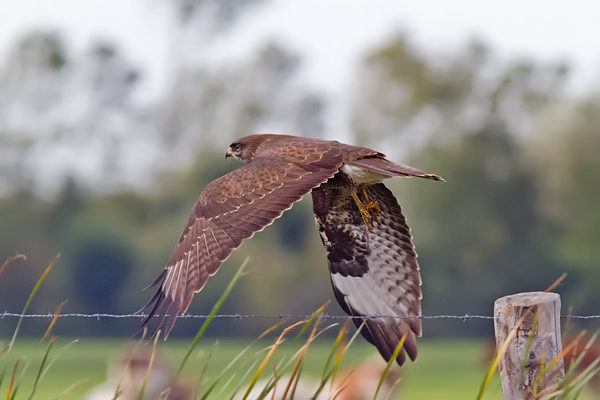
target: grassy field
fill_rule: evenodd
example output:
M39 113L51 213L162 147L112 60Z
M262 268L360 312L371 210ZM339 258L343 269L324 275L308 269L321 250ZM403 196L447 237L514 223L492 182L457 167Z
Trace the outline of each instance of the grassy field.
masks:
M436 399L474 399L484 375L483 354L483 342L475 340L421 340L419 359L415 364L410 363L403 369L400 391L404 398L417 400ZM59 340L54 346L50 359L57 358L42 380L34 398L52 399L75 382L85 379L85 381L60 398L67 399L79 399L95 385L105 380L108 360L114 357L125 342L118 340L83 338L65 348L69 341ZM207 338L194 352L183 372L184 379L196 382L201 378L203 368L207 367L201 379L211 380L249 343L232 340L216 342ZM46 346L38 346L37 340L20 340L13 350L8 368L10 373L17 358L21 358L20 369L29 361L17 398L28 398ZM313 344L308 352L304 369L305 373L317 376L321 373L332 342L322 340ZM170 340L166 343L160 343L160 351L174 368L178 366L189 346L189 342ZM367 343L356 342L343 358L342 367L354 365L377 352ZM248 368L252 360L263 355L257 353L270 343L262 342L255 345L242 358L239 376ZM492 384L485 399L502 399L497 378ZM287 345L277 350L279 355L291 354L298 346ZM0 391L0 396L4 397L8 382L4 382ZM3 355L0 359L2 366L7 360Z
M433 399L456 400L475 399L485 373L484 358L484 342L480 340L467 339L463 340L423 340L419 342L420 350L418 363L410 363L402 369L400 392L402 398L412 400L429 400ZM53 399L76 381L86 380L59 398L71 400L80 399L94 386L106 380L107 360L114 358L125 342L118 340L83 338L62 350L69 341L58 340L49 359L57 358L42 380L34 398L41 399ZM206 337L192 355L183 372L184 379L194 382L201 380L210 382L249 343L234 340L216 342ZM9 378L17 358L21 358L19 370L29 362L16 398L28 398L46 346L38 346L37 340L19 340L10 357L7 379ZM319 376L330 350L331 341L321 340L312 345L307 355L304 373ZM175 369L179 365L189 346L187 341L169 340L168 343L160 343L160 352ZM343 359L342 367L354 365L375 354L376 350L361 340L353 344ZM262 358L265 353L257 354L269 342L262 342L255 345L243 356L238 373L238 379L256 357ZM497 375L492 382L484 398L488 400L498 400L502 398ZM298 347L287 345L278 349L277 355L290 354ZM9 381L5 381L0 389L0 397L5 397ZM0 366L4 366L7 360L4 354L0 359Z

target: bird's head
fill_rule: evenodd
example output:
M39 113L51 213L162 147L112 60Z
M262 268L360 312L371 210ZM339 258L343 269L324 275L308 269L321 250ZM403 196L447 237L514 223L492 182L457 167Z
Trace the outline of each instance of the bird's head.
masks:
M266 145L286 137L284 135L268 134L254 134L239 139L233 142L228 148L225 156L226 158L233 157L238 160L247 163L255 159L256 157Z
M241 141L236 141L232 143L231 144L227 150L225 156L226 159L230 157L233 157L238 160L243 161L244 161L244 155L242 155L246 153L241 150L246 147L246 146L241 143L239 142Z

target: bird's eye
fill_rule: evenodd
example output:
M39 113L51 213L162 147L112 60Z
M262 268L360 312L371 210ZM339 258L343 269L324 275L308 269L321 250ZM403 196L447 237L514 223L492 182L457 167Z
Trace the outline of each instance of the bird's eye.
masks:
M238 152L240 149L240 144L235 142L230 145L230 147L231 151L236 152Z

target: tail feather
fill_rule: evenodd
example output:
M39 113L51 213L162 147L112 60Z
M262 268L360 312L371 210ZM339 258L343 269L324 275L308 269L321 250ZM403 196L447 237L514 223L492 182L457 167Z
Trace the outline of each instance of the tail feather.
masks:
M430 174L413 167L392 162L384 158L376 157L369 157L350 162L351 164L380 174L391 176L403 176L408 177L413 176L440 181L444 181L444 179L434 174Z

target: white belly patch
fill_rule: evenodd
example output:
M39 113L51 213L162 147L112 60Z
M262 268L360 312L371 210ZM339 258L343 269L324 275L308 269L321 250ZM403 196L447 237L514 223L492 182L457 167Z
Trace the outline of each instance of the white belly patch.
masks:
M349 176L354 182L364 184L372 184L377 183L384 179L391 177L386 175L381 174L371 171L367 170L362 167L357 166L349 164L345 164L339 169L343 172Z

